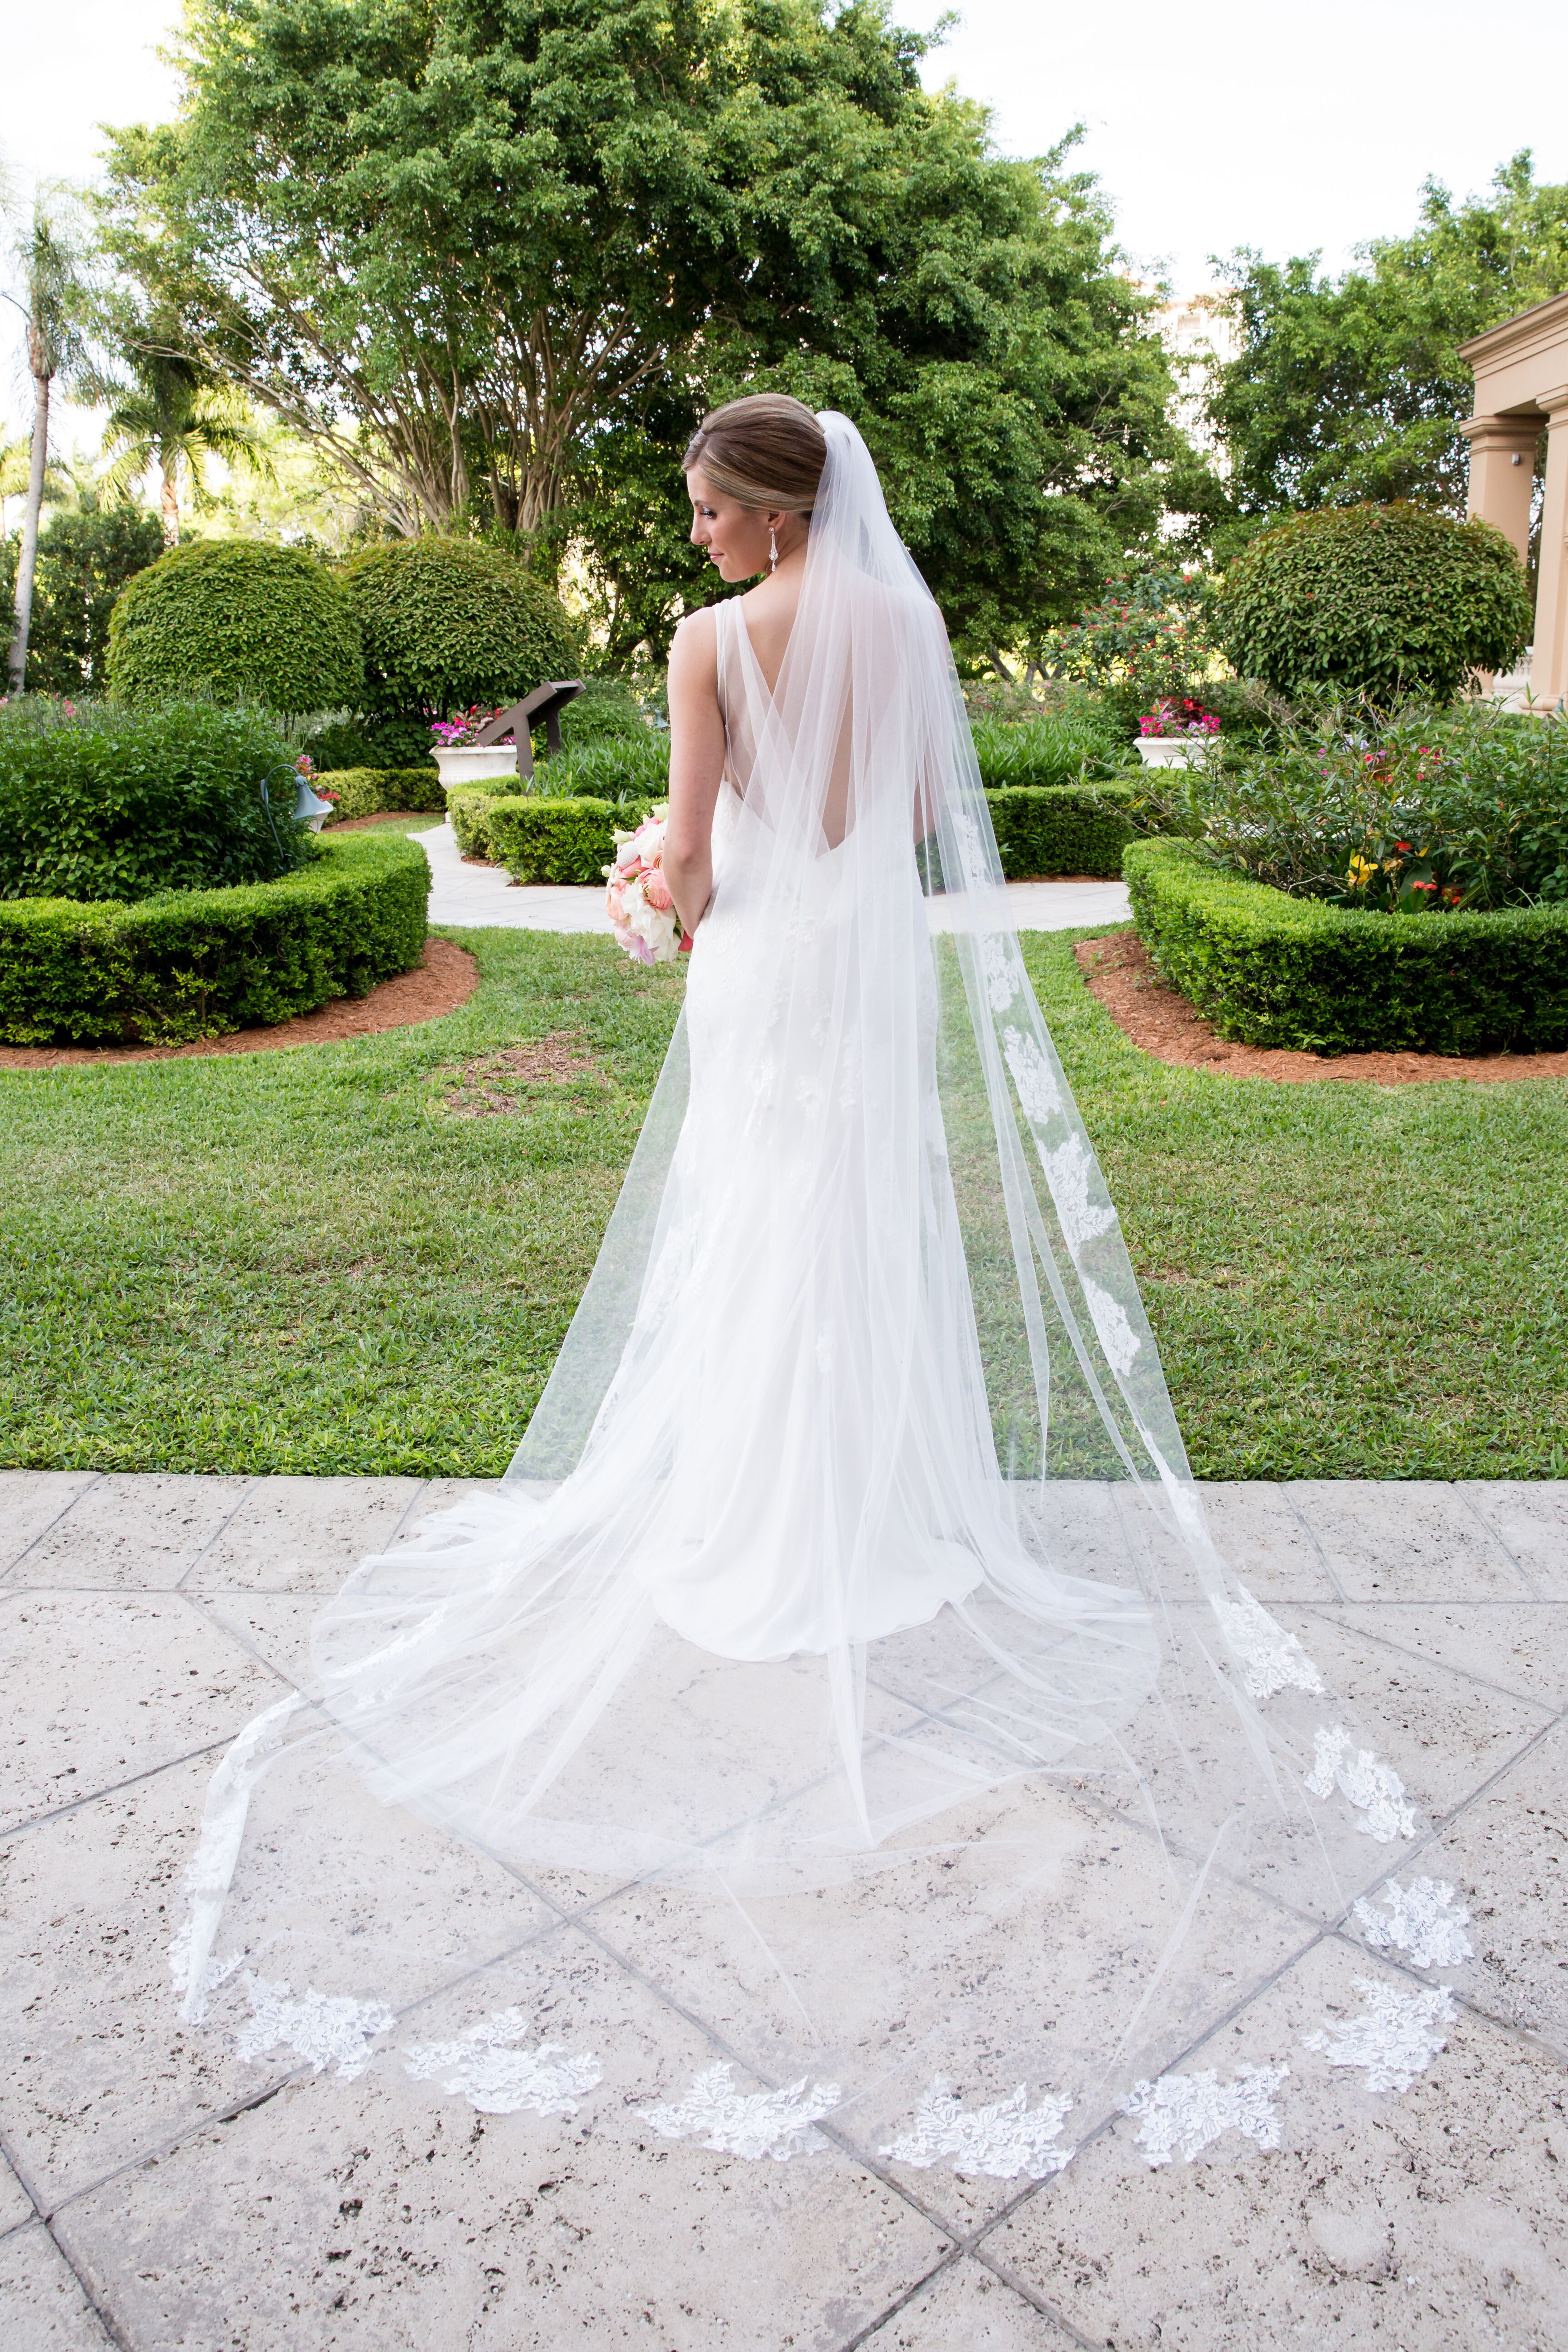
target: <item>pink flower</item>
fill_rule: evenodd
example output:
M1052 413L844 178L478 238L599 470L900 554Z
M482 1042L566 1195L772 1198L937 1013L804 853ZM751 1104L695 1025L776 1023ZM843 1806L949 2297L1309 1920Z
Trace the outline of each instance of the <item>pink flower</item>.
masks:
M656 867L647 870L643 877L643 893L648 903L660 912L668 912L673 907L673 898L660 870Z

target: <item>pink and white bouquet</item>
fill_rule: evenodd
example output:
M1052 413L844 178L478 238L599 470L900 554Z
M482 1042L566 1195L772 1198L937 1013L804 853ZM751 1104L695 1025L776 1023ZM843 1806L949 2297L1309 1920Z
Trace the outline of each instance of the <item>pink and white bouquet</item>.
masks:
M607 880L607 906L611 926L620 945L634 960L647 965L673 961L679 953L689 951L694 942L683 929L661 867L668 807L657 806L633 833L614 833L616 854L614 862L602 869Z

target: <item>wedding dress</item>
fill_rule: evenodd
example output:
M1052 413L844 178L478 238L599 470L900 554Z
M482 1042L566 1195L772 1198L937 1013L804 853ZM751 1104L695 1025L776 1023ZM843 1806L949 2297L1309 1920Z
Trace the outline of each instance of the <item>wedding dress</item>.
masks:
M717 608L720 695L730 751L714 827L714 893L690 956L684 1009L595 1270L509 1475L360 1569L314 1626L315 1678L243 1734L214 1780L174 1973L193 2019L248 1990L250 2046L360 2066L418 2045L386 2040L431 1989L494 1965L494 1901L430 1895L445 1871L494 1871L567 1924L591 1911L609 1950L637 1947L649 1919L727 2017L726 2058L693 2100L639 2113L743 2153L795 2153L820 2117L903 2160L1053 2172L1064 2116L1142 2115L1149 2161L1228 2127L1277 2145L1283 2044L1250 2053L1233 2079L1172 2071L1255 1990L1299 1969L1407 1850L1427 1873L1392 1893L1382 1950L1399 1953L1390 1916L1452 1963L1466 1939L1411 1802L1300 1645L1238 1585L1211 1542L1112 1204L1034 995L1008 911L964 711L938 611L897 538L860 436L834 415L795 623L771 691L735 599ZM525 2012L470 1988L473 2021L438 2049L486 2052L490 2105L542 2105L541 2053L515 2050ZM1440 2047L1446 2000L1415 1978L1365 2047ZM366 1789L403 1824L393 1860ZM943 2085L956 2073L983 2104L968 2115ZM533 1960L536 2004L565 1969Z

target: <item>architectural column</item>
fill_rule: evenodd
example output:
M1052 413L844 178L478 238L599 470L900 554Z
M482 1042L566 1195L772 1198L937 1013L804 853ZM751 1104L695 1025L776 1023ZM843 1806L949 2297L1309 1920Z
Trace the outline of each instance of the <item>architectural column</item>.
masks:
M1535 702L1549 709L1568 693L1568 383L1535 395L1549 422L1549 442L1542 523L1531 690Z
M1513 415L1474 416L1458 426L1470 444L1468 518L1483 520L1500 529L1515 547L1522 562L1528 560L1535 452L1543 419L1539 415Z

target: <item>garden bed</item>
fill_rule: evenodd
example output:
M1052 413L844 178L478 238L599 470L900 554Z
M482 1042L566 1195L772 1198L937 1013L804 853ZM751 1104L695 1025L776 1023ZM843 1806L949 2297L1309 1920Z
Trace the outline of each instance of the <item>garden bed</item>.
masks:
M1123 865L1137 928L1160 974L1181 992L1223 1038L1248 1045L1323 1054L1421 1051L1446 1055L1568 1048L1568 905L1531 906L1484 913L1396 915L1343 908L1282 891L1209 866L1185 843L1159 838L1129 845Z
M378 982L418 965L425 946L429 870L423 850L396 833L377 831L321 844L321 856L277 881L183 892L133 902L28 898L0 901L0 1042L16 1045L185 1043L293 1019L339 997L363 998Z

